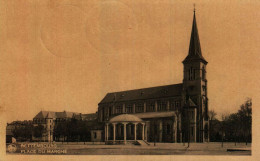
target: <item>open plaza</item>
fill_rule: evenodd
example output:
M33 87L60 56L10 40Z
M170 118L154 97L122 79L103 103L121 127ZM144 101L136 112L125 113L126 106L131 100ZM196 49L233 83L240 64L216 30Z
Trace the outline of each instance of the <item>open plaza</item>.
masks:
M152 143L141 145L135 145L131 144L127 145L105 145L104 142L85 142L87 143L81 142L58 142L53 144L52 148L43 148L43 146L36 147L30 146L25 147L24 145L22 148L20 143L17 143L17 148L15 152L11 153L8 150L8 143L7 146L7 154L19 154L36 155L34 154L41 155L251 155L251 144L241 143L228 143L224 142L223 147L221 142L216 143L190 143L189 148L187 143L156 143ZM25 144L47 144L45 143L29 143L22 143Z

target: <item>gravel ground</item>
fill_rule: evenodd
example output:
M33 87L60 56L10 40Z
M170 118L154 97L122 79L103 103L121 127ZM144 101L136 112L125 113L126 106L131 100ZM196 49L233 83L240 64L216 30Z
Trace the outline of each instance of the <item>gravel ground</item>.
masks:
M224 146L222 148L221 143L191 143L188 149L187 147L188 143L182 144L184 143L156 143L156 147L152 142L149 146L123 145L104 145L104 143L77 143L54 143L58 146L54 149L56 149L65 151L65 153L59 153L56 151L47 152L45 148L45 153L40 154L47 155L53 154L58 155L100 155L251 155L251 144L246 145L245 143L240 143L236 145L236 147L234 143L224 143ZM25 150L23 154L35 155L39 155L39 150L44 151L43 149L37 148L22 148L18 147L15 153L9 153L7 149L7 154L21 154L21 150ZM243 149L247 151L227 151L227 149Z

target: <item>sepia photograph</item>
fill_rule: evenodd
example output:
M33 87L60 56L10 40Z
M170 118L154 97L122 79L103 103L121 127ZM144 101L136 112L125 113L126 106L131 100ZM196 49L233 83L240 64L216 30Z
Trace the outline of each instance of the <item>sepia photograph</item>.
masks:
M173 157L197 156L220 160L224 156L240 157L252 157L252 152L259 141L253 131L259 127L253 103L259 92L258 83L253 80L259 78L260 72L258 67L260 47L259 43L260 13L260 1L247 0L215 1L202 0L198 1L162 0L134 0L64 0L60 1L50 0L0 0L0 7L0 72L1 76L0 87L1 151L0 160L27 160L18 158L25 156L37 158L43 156L68 156L77 158L78 155L87 156L103 157L126 157L136 156L140 159L145 156L159 158L165 156Z

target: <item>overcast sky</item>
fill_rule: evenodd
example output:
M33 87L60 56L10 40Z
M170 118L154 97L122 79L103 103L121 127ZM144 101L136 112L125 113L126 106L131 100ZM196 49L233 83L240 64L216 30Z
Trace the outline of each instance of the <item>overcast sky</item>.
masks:
M81 112L82 113L92 113L97 111L98 104L105 95L110 92L181 83L183 78L183 66L182 62L188 53L193 14L193 1L158 0L153 2L138 0L133 3L132 0L105 0L93 2L93 0L75 0L51 1L43 0L39 1L31 0L25 1L14 0L1 2L0 19L0 74L0 112L6 114L8 122L15 120L32 119L40 110ZM259 31L260 26L259 13L260 5L259 1L217 1L209 3L208 1L196 2L196 16L203 57L208 61L207 69L209 110L214 109L219 115L236 112L247 97L254 97L254 93L259 93L258 84L253 80L258 77L260 72L258 67L260 42Z

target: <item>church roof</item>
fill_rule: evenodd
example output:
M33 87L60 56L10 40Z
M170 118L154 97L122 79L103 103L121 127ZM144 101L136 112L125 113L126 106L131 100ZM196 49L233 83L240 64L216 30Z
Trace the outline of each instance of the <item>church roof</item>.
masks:
M131 90L118 92L110 93L107 94L99 104L106 103L118 102L125 101L129 101L147 99L152 99L166 97L181 96L182 90L182 84L174 84L172 85L161 86L155 87L147 88Z
M189 51L188 56L184 59L183 63L187 63L192 61L197 60L201 61L207 64L207 62L202 55L200 43L198 31L197 26L195 13L195 9L194 11L193 22L191 34L190 41Z
M112 122L110 123L115 122L142 122L143 120L136 116L129 114L122 114L117 116L116 116L110 119L109 122Z

